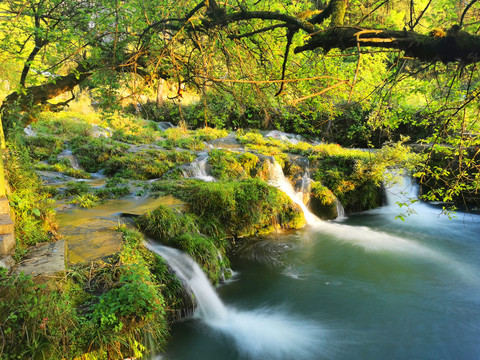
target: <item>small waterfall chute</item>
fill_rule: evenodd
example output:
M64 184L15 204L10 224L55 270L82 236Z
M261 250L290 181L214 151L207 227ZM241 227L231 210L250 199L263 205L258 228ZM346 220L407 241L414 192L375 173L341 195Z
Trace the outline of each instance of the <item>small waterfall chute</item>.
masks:
M189 164L188 168L184 173L186 177L201 180L207 182L212 182L216 181L215 177L209 175L208 170L208 157L209 159L208 153L204 152L199 154L196 160Z
M346 218L345 212L344 208L342 204L338 198L335 198L335 203L337 211L337 216L336 220L341 220Z
M195 261L190 257L184 253L176 249L156 244L148 243L145 246L159 255L167 261L184 285L188 287L194 293L197 306L195 313L198 318L220 321L225 319L227 311L225 306L220 299L215 291L210 284L207 277Z
M326 348L325 338L326 331L313 322L291 316L282 308L262 308L250 311L241 311L224 305L198 264L191 258L181 251L157 244L147 243L147 248L164 258L183 283L187 287L193 292L198 306L193 316L203 321L220 335L233 339L239 352L247 358L253 358L284 359L288 358L317 359L317 354Z
M303 201L303 193L299 193L295 191L293 187L284 174L281 166L278 162L273 159L270 163L270 179L268 183L273 186L284 192L291 200L301 208L304 214L307 224L312 225L317 225L323 222L317 217L312 213L311 213Z

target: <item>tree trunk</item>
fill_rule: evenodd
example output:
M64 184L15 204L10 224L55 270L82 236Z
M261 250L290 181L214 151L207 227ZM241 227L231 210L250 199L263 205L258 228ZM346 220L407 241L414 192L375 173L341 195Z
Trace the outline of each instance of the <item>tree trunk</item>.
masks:
M15 125L24 127L34 120L30 117L22 119L22 123L15 124L17 117L13 115L15 111L29 111L33 106L41 104L48 104L48 100L52 99L68 91L72 91L74 87L82 82L92 74L84 65L80 65L73 71L67 75L54 78L51 82L44 84L26 88L22 91L12 93L5 98L0 109L0 113L2 116L2 122L5 135Z

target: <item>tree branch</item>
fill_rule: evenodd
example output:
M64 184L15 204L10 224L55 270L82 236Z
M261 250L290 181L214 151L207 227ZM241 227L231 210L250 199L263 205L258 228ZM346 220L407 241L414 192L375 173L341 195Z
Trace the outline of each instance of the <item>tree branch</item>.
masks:
M474 63L480 61L480 37L469 34L452 27L445 37L433 37L412 32L369 29L346 27L336 27L313 35L309 41L305 45L295 48L294 52L297 53L321 48L326 52L332 49L337 48L342 50L357 46L357 40L364 47L387 48L405 51L406 55L416 58L423 61L441 61L445 63L451 62ZM358 32L362 32L362 36L357 38Z
M465 8L461 16L460 23L459 21L459 25L461 28L464 20L464 18L466 14L470 8L477 0L472 0Z

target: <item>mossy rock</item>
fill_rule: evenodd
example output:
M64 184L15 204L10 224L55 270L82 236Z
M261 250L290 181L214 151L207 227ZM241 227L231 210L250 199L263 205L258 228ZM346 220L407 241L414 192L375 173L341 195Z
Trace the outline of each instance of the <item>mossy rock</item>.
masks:
M310 211L320 218L324 220L329 220L334 219L338 217L338 212L336 202L337 200L333 192L319 182L312 182L311 187L310 201L309 204Z

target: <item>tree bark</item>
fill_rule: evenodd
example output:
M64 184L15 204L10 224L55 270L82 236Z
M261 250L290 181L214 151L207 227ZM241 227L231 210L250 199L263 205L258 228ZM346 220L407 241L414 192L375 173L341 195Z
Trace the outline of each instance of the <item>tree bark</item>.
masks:
M297 53L314 50L320 48L327 52L335 48L342 50L349 48L355 47L359 44L362 47L371 47L389 49L396 49L405 51L406 55L425 61L460 62L467 64L480 61L480 36L475 36L465 32L458 31L455 27L448 31L445 37L437 37L404 31L394 31L375 29L367 29L355 27L336 27L313 35L309 41L305 45L295 48L294 52Z
M40 85L25 88L24 91L15 92L7 96L0 107L0 112L2 119L3 128L6 134L15 124L15 116L12 116L13 112L18 110L23 111L29 111L33 106L41 104L47 104L47 101L58 96L63 93L73 90L74 87L82 82L92 74L84 65L80 65L73 71L67 75L59 77L48 83ZM17 124L23 127L28 125L34 119L28 118L21 124Z

